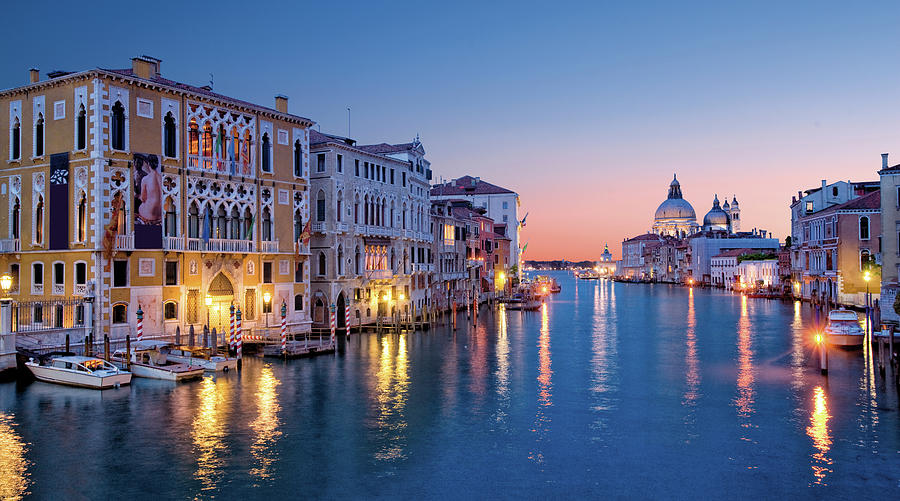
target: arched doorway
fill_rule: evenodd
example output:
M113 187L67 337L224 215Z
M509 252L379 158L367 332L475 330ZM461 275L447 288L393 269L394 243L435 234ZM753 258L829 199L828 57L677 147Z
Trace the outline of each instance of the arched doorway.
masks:
M326 326L327 311L327 307L324 296L320 293L317 293L315 299L313 309L313 323L318 327Z
M204 301L209 317L209 329L216 328L218 334L227 331L230 327L230 307L234 300L234 291L232 283L224 273L219 272L210 283Z
M336 304L336 325L338 329L346 329L345 308L346 304L344 292L341 292L338 297Z

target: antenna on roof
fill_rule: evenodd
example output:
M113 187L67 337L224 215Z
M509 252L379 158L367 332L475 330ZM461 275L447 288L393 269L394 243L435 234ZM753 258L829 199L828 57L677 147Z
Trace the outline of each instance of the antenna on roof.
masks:
M212 90L214 86L214 77L213 73L209 73L210 78L209 83L210 89Z
M347 106L348 118L348 126L347 137L350 138L351 136L351 108Z

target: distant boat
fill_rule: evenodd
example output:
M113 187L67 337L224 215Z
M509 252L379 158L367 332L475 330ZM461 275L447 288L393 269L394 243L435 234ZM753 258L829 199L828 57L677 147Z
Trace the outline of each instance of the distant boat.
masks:
M138 377L175 381L182 381L202 377L204 369L200 364L180 363L168 360L168 355L172 347L171 343L149 340L133 342L131 349L128 366L131 372ZM115 352L112 357L119 364L124 366L126 359L126 351L120 349Z
M833 310L828 314L828 323L825 329L825 336L828 343L834 345L851 347L863 345L865 333L859 323L858 313L843 308Z
M579 279L592 280L600 279L601 277L600 273L594 270L586 270L575 276Z
M132 376L130 372L122 370L107 361L98 358L85 356L61 356L51 358L48 363L42 364L32 358L25 363L36 379L46 382L95 389L105 389L130 384Z
M167 356L169 361L202 367L205 371L226 372L237 367L237 359L230 357L219 355L212 355L211 350L203 347L180 345L172 347Z

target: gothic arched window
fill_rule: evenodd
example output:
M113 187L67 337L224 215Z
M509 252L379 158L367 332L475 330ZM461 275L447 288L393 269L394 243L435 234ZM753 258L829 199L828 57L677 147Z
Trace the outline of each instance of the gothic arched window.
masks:
M116 101L112 108L110 134L111 148L115 150L125 150L125 130L126 124L125 111L124 107L120 101Z

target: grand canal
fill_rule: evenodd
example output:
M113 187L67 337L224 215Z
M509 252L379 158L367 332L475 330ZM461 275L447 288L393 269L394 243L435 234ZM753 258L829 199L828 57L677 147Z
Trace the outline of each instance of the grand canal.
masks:
M247 357L244 370L181 385L137 379L131 387L101 392L33 383L8 383L0 386L0 498L28 495L61 499L321 497L501 497L626 496L646 498L818 498L824 496L890 499L900 498L900 427L897 388L884 385L860 352L831 352L829 377L820 376L812 348L812 317L808 306L734 296L710 290L575 280L560 272L561 291L539 312L482 313L474 329L461 320L456 334L442 326L427 333L352 336L339 355L284 362Z

